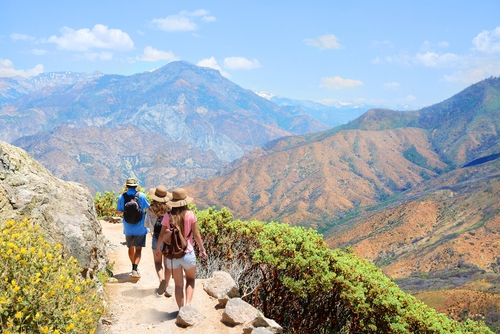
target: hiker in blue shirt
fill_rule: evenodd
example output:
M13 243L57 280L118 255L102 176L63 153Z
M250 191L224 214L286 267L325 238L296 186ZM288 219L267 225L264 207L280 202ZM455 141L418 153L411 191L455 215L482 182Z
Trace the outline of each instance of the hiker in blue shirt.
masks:
M118 213L124 213L124 217L122 220L124 228L123 232L124 232L128 249L128 255L132 265L132 277L140 277L138 266L141 259L142 248L146 246L146 238L148 231L144 224L145 216L144 212L150 205L149 201L147 200L146 195L136 190L138 185L135 178L128 178L125 185L127 189L126 193L121 194L118 200L116 209ZM135 200L136 192L139 208L133 206L131 202ZM134 209L139 211L130 213ZM128 221L124 218L127 216ZM133 219L136 219L135 224Z

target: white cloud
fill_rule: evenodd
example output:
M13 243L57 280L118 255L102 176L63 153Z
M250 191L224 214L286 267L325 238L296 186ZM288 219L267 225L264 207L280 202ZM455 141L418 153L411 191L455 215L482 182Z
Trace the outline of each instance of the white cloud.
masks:
M472 41L473 44L476 50L486 53L495 53L500 52L500 25L495 30L491 31L484 31L478 34Z
M213 16L203 16L202 18L202 22L203 21L208 23L216 21L216 18Z
M144 50L143 54L137 58L138 60L150 62L163 61L167 61L169 62L179 60L180 58L174 55L173 52L169 51L164 51L156 49L150 46L146 46Z
M465 69L455 72L449 75L444 75L443 78L444 81L458 83L473 84L491 76L500 76L500 59L493 60L479 59L474 59L474 63L469 64Z
M446 67L455 65L461 58L457 55L452 53L438 54L434 52L428 51L424 53L418 53L414 58L414 63L422 65L428 67Z
M202 9L200 9L193 12L182 11L178 14L170 15L165 18L153 19L151 22L152 26L158 29L166 31L190 31L197 30L198 26L193 20L193 18L201 18L202 21L208 23L216 21L215 17L210 15L209 11Z
M306 44L312 46L317 47L321 50L332 49L340 49L341 45L338 43L338 39L335 35L331 34L326 34L328 35L323 35L316 38L306 39L304 41Z
M43 55L47 53L47 50L41 49L33 49L29 52L35 55Z
M10 37L11 39L16 41L17 40L32 41L36 40L34 39L36 38L28 35L22 34L14 33L10 35Z
M382 63L382 60L378 57L374 58L371 62L373 64L377 64Z
M197 64L197 65L202 67L206 67L218 70L221 74L222 75L227 78L230 78L230 76L227 72L223 71L221 67L218 65L217 61L214 57L210 57L199 61Z
M430 50L432 46L430 42L426 41L424 41L420 47L420 50L423 52Z
M229 57L224 59L223 64L224 68L226 68L232 70L236 70L240 69L245 70L249 70L258 68L262 67L258 60L254 59L253 60L249 60L243 57Z
M391 83L386 83L383 85L383 89L386 90L396 90L400 88L400 84L396 82L389 82Z
M87 51L91 49L105 49L126 50L130 50L134 48L134 44L128 34L118 29L110 29L106 26L101 24L96 24L91 30L87 28L75 30L66 26L61 29L61 36L59 37L54 35L48 38L45 42L50 43L54 43L58 45L58 49L78 51Z
M414 63L413 58L412 56L405 52L401 52L397 55L390 56L385 56L383 60L388 63L393 63L400 64L408 66L410 66Z
M438 47L442 48L446 48L449 47L449 43L445 41L442 41L438 43L438 45L437 43Z
M13 62L7 59L0 59L0 77L12 77L19 76L26 77L35 76L39 74L44 72L44 68L43 65L39 64L34 67L34 68L26 70L18 70L14 69L14 65Z
M332 89L340 89L354 87L361 86L364 84L361 81L352 79L344 79L339 76L335 76L333 77L326 77L321 79L321 82L320 87L322 87Z
M447 48L449 45L449 43L445 41L438 42L437 44L434 44L428 41L424 41L421 46L420 49L421 52L424 52L436 49L437 48L442 48L440 49Z

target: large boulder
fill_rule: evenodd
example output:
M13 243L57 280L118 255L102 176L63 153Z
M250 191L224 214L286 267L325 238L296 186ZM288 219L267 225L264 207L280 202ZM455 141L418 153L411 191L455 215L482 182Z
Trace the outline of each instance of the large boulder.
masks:
M94 209L93 199L88 189L82 185L74 182L67 182L56 178L45 168L23 150L19 148L0 141L0 223L10 220L19 221L27 218L39 226L47 235L50 242L61 244L67 254L71 255L77 259L86 276L104 268L108 260L106 249L106 241Z

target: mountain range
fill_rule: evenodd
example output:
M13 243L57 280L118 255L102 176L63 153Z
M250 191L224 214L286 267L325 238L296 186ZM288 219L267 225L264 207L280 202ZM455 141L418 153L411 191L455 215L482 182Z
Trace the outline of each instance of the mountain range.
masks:
M405 290L415 294L440 311L463 319L472 313L487 315L489 325L500 321L500 201L500 78L490 78L471 86L442 102L420 110L403 112L385 109L371 109L353 121L321 132L277 139L226 167L214 177L188 186L189 191L197 195L201 206L227 206L238 218L286 222L290 224L319 230L331 248L349 248L359 256L373 261Z
M351 248L355 253L374 262L405 289L428 299L428 303L446 312L449 305L468 305L481 294L486 306L500 314L499 284L500 280L500 203L500 140L500 78L490 78L474 84L446 100L420 110L406 111L372 108L349 119L341 115L346 109L330 109L304 101L272 97L264 98L229 81L217 71L183 62L174 62L155 71L128 76L64 73L51 73L28 79L0 78L0 139L23 148L61 179L81 182L93 191L120 190L126 177L136 176L145 188L163 184L170 188L182 186L194 195L198 207L228 207L237 219L276 221L319 230L330 247ZM450 293L444 297L443 288Z
M191 170L181 178L175 180L178 185L195 178L206 178L217 168L270 141L282 137L325 130L329 126L314 119L301 109L284 108L237 85L220 75L218 71L179 61L171 63L157 70L128 76L63 72L42 74L31 78L0 78L0 139L26 149L50 170L59 170L61 176L79 175L78 180L90 187L93 192L117 188L132 173L144 184L166 183L171 187L175 179L150 177L156 172L156 165L141 157L141 151L154 160L164 160L166 150L161 146L188 151L173 154L177 160L181 154ZM124 148L108 150L105 161L96 159L101 167L80 168L73 167L81 163L81 156L90 157L94 155L96 145L118 142ZM96 129L102 132L100 140L93 141L90 137L85 145L73 139L96 135ZM139 138L155 133L155 140L143 140ZM166 162L166 165L175 165L179 168L178 162ZM202 161L198 164L199 159L211 162L211 167ZM124 133L120 129L124 127L131 130ZM45 143L53 138L51 146ZM102 175L111 176L103 181ZM169 176L178 176L175 172Z

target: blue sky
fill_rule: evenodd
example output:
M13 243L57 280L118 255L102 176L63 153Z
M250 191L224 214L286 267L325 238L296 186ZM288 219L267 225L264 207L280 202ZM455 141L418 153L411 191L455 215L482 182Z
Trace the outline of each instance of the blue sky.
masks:
M355 1L261 1L161 1L99 0L75 1L1 0L0 5L0 76L28 76L46 72L71 71L129 75L155 69L175 60L216 68L226 77L242 87L256 91L266 91L283 97L326 103L361 103L381 105L396 109L419 108L443 101L470 85L488 77L500 75L500 0L461 1Z

